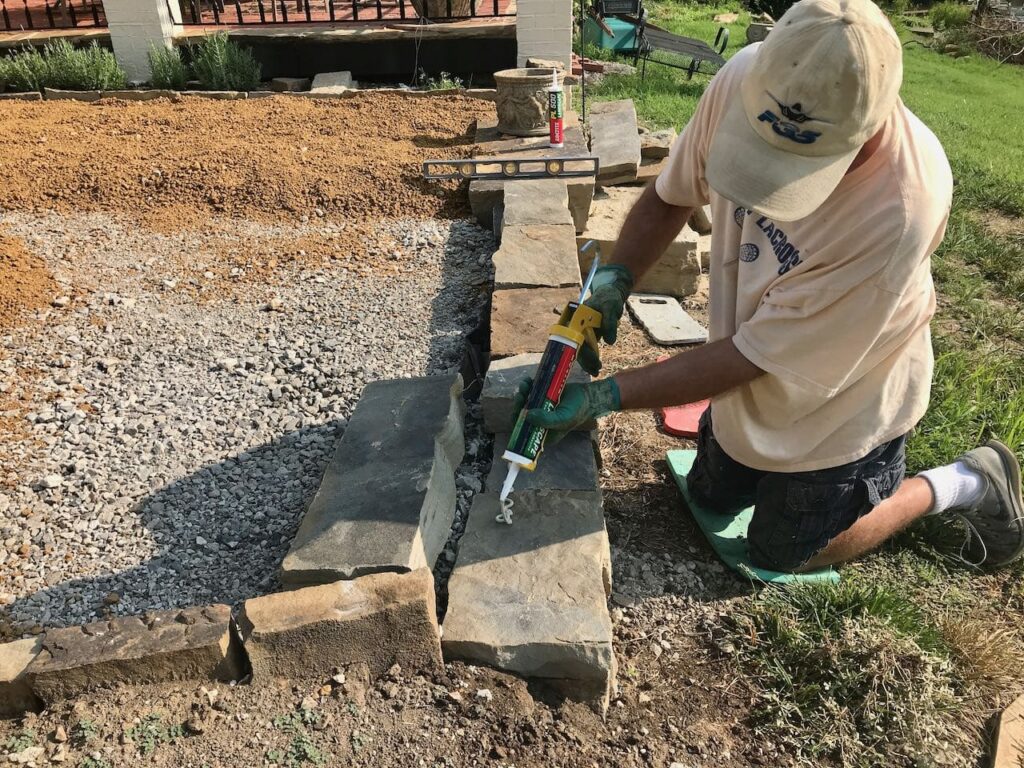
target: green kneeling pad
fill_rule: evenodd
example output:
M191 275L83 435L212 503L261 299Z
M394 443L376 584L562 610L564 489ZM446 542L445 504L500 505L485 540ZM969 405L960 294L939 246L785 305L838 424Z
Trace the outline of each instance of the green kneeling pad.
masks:
M670 469L696 522L717 555L731 568L750 579L771 583L825 582L835 583L839 581L839 572L830 567L798 574L775 571L758 567L750 563L747 541L747 532L753 513L753 507L748 507L734 515L722 515L700 507L692 499L689 493L686 477L696 457L696 450L674 450L667 452L666 457Z

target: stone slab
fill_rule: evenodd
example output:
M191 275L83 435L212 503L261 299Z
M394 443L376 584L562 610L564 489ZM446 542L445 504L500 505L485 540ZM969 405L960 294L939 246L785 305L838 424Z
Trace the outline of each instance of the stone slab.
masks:
M576 251L576 235L574 226L570 224L551 224L513 225L503 227L500 246L493 256L495 270L494 289L542 287L581 287L581 279Z
M654 160L668 158L672 144L677 136L677 131L673 128L660 130L645 133L640 135L641 149L641 157L645 159L652 159Z
M1019 768L1024 762L1024 696L1019 696L1000 714L995 742L992 768Z
M512 498L521 493L544 490L593 491L599 487L598 468L594 433L589 431L577 431L569 434L553 445L547 446L542 453L535 470L531 472L521 471L517 477ZM507 463L499 459L507 447L509 434L496 434L492 466L486 480L485 488L488 492L499 493L507 472Z
M696 292L700 283L701 268L699 254L699 236L686 225L655 265L639 281L635 289L640 292L664 294L679 297L686 297ZM643 191L641 187L617 187L604 189L596 196L587 230L576 240L579 247L592 238L597 242L603 255L613 253L623 221ZM581 272L585 274L589 268L595 251L591 250L587 253L579 253Z
M243 91L217 90L184 90L179 93L183 96L187 96L217 100L240 100L248 98L248 92Z
M429 568L421 568L404 574L381 573L254 598L246 601L239 617L239 626L251 662L254 679L312 677L329 678L336 667L365 663L373 677L379 676L396 663L402 665L403 673L440 671L442 667L433 578Z
M541 353L527 353L492 361L486 374L480 400L485 430L490 433L504 433L511 429L513 403L519 383L524 378L534 375L542 357ZM567 382L588 383L591 377L576 365L571 372ZM591 424L583 428L592 430L597 424Z
M92 102L97 101L103 96L100 90L85 90L77 91L44 87L43 91L45 99L50 100L72 100Z
M566 112L565 145L562 149L550 148L547 137L511 137L498 133L496 119L478 121L476 130L474 158L517 157L543 158L552 157L590 157L590 152L576 113ZM473 180L469 187L470 206L474 215L485 228L493 228L493 210L497 204L502 203L506 182L490 180ZM564 180L567 186L569 210L578 233L585 229L596 182L593 176L568 178ZM508 182L514 186L525 182Z
M350 71L342 71L338 72L320 73L313 78L310 91L316 94L336 94L355 89L356 85L353 79Z
M0 93L0 100L10 100L33 101L37 101L42 100L43 97L41 93L36 91L30 91L28 92L22 92Z
M616 664L612 646L612 632L606 602L610 587L609 548L599 491L553 491L517 493L511 526L497 522L499 503L496 492L476 495L449 585L449 599L442 644L446 658L483 664L532 678L562 682L561 690L604 711L614 684Z
M278 77L270 80L269 86L272 91L279 92L293 92L306 91L311 88L311 82L310 78L300 77Z
M123 90L110 90L102 92L102 98L106 99L111 98L128 101L149 101L163 98L176 101L179 97L176 91L164 89L125 89Z
M0 718L17 718L30 711L39 711L42 707L42 703L32 690L25 673L30 664L37 656L42 646L42 637L34 637L0 644Z
M657 178L668 163L668 159L652 160L646 159L641 161L634 183L645 185L651 183Z
M367 385L282 564L279 578L286 584L319 584L379 571L403 571L432 566L448 538L456 507L455 470L464 455L464 407L460 374L372 382Z
M598 185L614 183L619 183L631 176L635 178L640 161L641 153L640 137L637 131L637 117L632 99L595 103L590 109L589 117L591 138L591 149L594 155L598 156L600 164L597 181Z
M149 613L138 617L126 617L75 627L47 630L39 654L25 672L35 694L47 704L115 683L152 683L182 680L238 680L246 674L246 663L232 623L230 607L225 604Z
M526 180L510 183L504 192L503 205L502 227L518 225L573 225L573 220L568 207L568 189L565 179L538 179Z
M707 330L687 314L680 305L678 300L671 296L633 293L626 302L631 313L655 343L668 346L701 343L706 342L708 338Z
M570 288L521 288L495 291L492 296L491 317L491 360L527 353L542 353L548 340L550 327L557 322L558 317L568 302L578 299L580 291Z

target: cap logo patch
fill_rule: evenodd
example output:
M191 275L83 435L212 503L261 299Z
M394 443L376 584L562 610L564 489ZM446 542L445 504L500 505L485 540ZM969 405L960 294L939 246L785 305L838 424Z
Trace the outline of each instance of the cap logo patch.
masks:
M764 110L758 117L759 121L770 123L774 132L783 137L800 144L813 144L822 133L816 131L800 130L798 126L807 121L825 122L804 113L801 105L798 101L792 105L786 105L769 93L768 94L778 106L780 111L785 119L781 118L771 110Z

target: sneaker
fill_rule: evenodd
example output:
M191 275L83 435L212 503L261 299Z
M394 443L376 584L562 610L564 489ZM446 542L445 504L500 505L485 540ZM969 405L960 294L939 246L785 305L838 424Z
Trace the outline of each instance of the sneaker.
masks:
M970 507L950 510L963 520L967 528L967 538L961 553L962 558L971 565L992 568L1003 566L1019 558L1024 552L1024 504L1020 464L1012 451L999 441L991 440L986 444L963 455L958 459L983 477L984 491L980 500Z

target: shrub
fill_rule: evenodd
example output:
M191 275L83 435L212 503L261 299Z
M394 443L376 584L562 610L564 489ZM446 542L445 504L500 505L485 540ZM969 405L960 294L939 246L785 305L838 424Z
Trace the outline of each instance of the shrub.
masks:
M231 40L225 32L207 37L194 49L192 67L196 77L204 88L212 90L251 90L259 86L261 75L260 65L250 50L242 47Z
M28 48L0 61L0 78L7 89L20 91L41 90L46 87L76 90L105 90L123 88L126 84L125 74L110 51L100 47L95 43L86 48L76 49L68 41L63 40L52 43L47 43L41 52L34 48Z
M971 14L971 6L946 0L935 5L931 8L930 15L933 26L938 30L954 29L964 27L968 24Z
M168 48L161 46L153 46L148 55L151 72L151 84L154 88L169 89L184 89L189 79L189 73L188 68L181 58L180 50L176 47Z
M764 12L772 17L776 21L794 4L795 0L747 0L746 4L753 17Z

